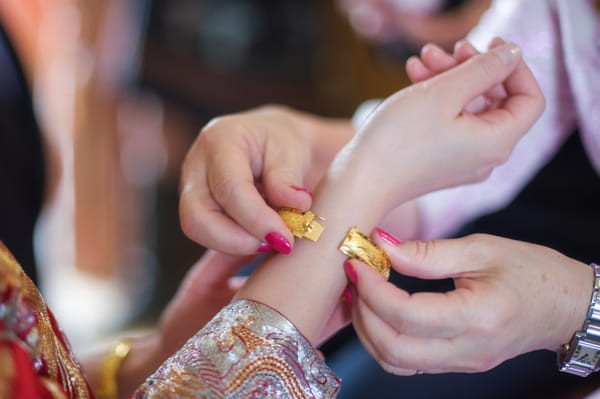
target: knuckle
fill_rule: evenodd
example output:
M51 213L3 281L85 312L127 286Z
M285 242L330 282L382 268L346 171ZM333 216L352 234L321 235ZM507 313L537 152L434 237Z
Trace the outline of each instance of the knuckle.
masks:
M237 185L232 177L222 177L210 182L211 193L213 197L217 202L222 204L227 203L231 201L235 194L235 189Z
M464 236L463 239L465 244L463 249L466 256L470 261L480 263L485 263L492 259L493 257L494 244L490 235L479 233Z
M426 241L417 240L415 243L415 252L417 260L421 261L421 262L429 258L435 251L437 243L435 240Z

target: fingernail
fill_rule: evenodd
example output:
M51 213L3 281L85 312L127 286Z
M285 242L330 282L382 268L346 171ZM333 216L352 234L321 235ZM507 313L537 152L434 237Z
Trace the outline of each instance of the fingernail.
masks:
M356 285L357 281L357 274L353 266L350 262L346 261L345 263L344 261L344 268L347 275L350 281L355 285Z
M507 42L504 41L504 40L499 37L494 37L490 43L490 48L492 49L497 47Z
M344 289L343 294L343 296L345 300L349 307L352 307L353 300L353 296L351 291L349 287L348 286Z
M292 246L290 242L286 238L279 234L275 232L269 232L265 237L265 241L270 245L272 249L283 254L290 254Z
M396 246L402 245L402 241L397 238L391 234L379 228L375 228L377 233L383 240L389 244Z
M258 253L272 252L274 251L272 247L269 244L265 243L261 243L258 249L257 250Z
M521 51L520 47L513 43L507 43L500 46L496 47L492 50L500 58L502 62L506 65L512 64L515 60L519 59Z
M454 44L453 50L453 54L456 54L460 47L462 47L466 42L466 40L464 39L462 39L458 41Z
M294 190L304 192L308 194L311 198L312 199L314 198L313 193L309 190L305 188L296 186L294 185L289 186Z

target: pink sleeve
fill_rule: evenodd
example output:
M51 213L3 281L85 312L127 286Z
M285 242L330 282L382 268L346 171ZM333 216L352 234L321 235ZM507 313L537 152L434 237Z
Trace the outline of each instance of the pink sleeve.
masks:
M507 205L548 161L553 157L575 126L575 113L562 56L559 28L557 24L557 12L552 1L537 1L504 0L496 1L468 37L478 49L484 50L492 39L497 36L516 43L522 47L525 59L536 77L546 98L546 109L539 120L518 144L507 162L494 170L490 178L481 183L442 190L422 197L419 201L422 214L422 239L431 239L443 237L453 233L465 223L483 214L497 210Z

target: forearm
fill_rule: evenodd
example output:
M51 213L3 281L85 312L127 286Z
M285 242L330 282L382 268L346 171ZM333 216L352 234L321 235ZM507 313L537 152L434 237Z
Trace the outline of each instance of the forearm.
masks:
M347 283L342 263L347 258L337 249L350 228L356 226L362 231L368 233L375 227L387 210L384 201L378 201L374 192L366 188L372 184L370 176L363 176L355 168L347 167L342 174L330 173L323 179L316 194L312 209L314 213L325 218L324 224L325 229L317 242L297 239L292 254L285 256L277 255L266 260L252 275L240 291L238 297L259 301L275 308L292 321L310 342L314 342L340 297Z

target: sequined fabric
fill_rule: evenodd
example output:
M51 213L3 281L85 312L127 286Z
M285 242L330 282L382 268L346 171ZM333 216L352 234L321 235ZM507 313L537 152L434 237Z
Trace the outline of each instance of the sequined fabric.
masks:
M38 290L6 248L0 243L0 398L20 398L90 399L93 397L80 367L74 356L66 339L58 327L55 319L47 307Z
M146 398L262 398L334 398L339 391L340 381L331 370L318 356L313 348L291 323L276 311L265 305L247 300L239 300L229 305L159 368L138 390L133 397L137 399Z

